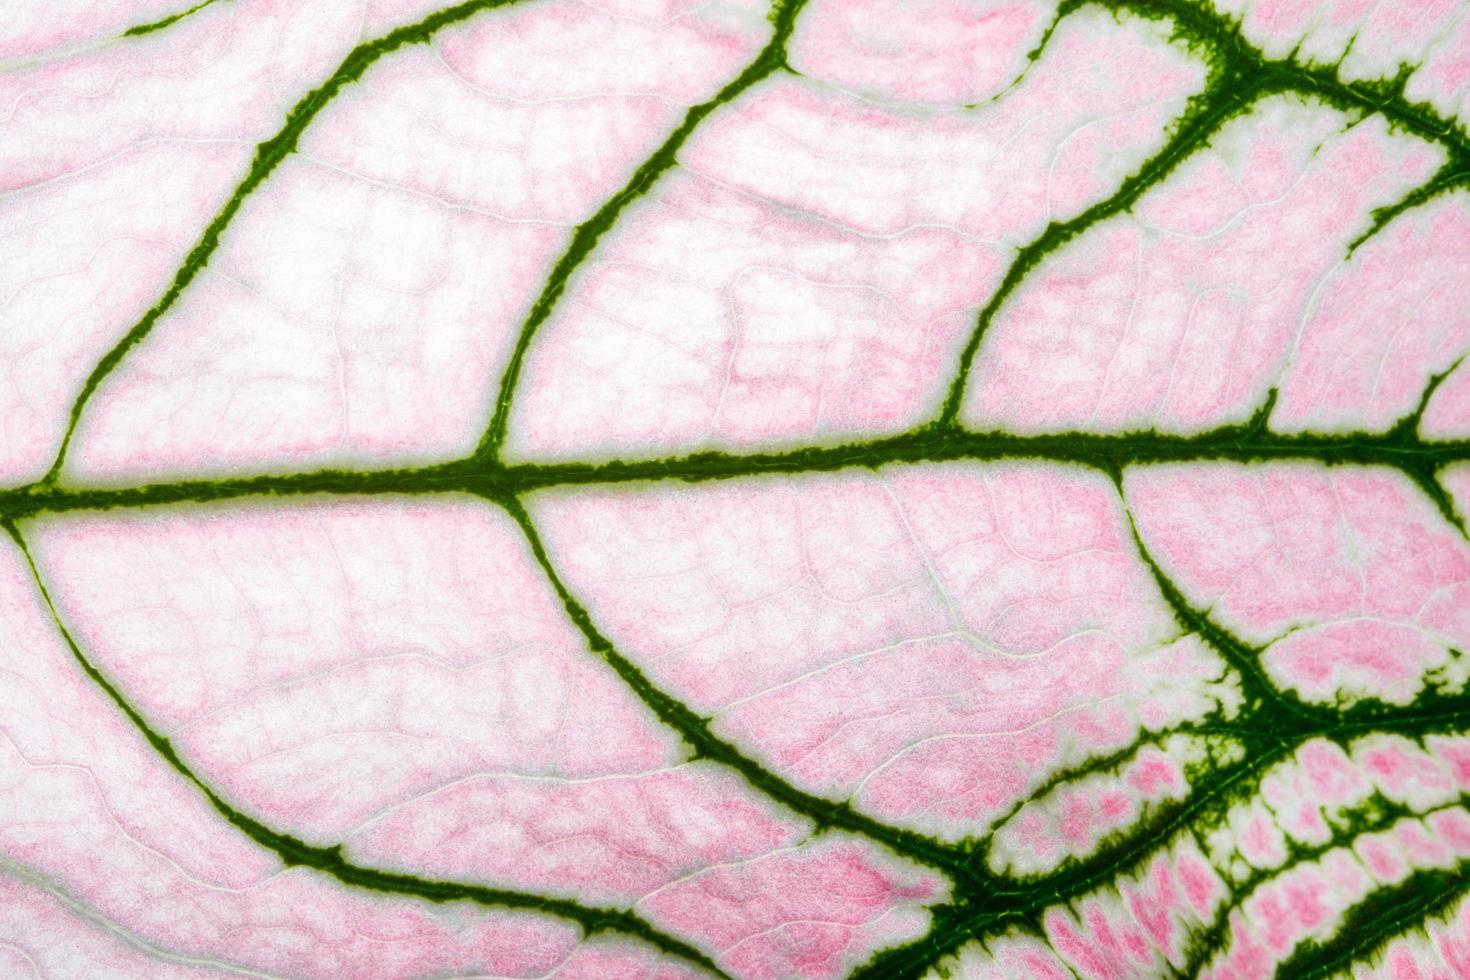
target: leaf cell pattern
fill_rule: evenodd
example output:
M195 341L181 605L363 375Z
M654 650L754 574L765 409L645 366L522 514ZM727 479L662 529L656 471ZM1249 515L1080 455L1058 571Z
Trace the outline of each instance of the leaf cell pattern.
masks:
M7 975L1251 977L1470 976L1470 660L1470 267L1470 139L1463 114L1470 14L1463 6L1113 0L915 5L807 0L605 7L525 0L365 3L347 12L207 2L24 13L0 56L20 136L6 154L6 360L39 380L7 387L3 693L0 700L0 971ZM82 136L100 98L113 128Z

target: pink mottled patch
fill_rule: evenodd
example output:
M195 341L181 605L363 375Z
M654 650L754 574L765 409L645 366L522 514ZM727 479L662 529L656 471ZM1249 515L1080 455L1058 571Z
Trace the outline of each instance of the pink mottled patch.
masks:
M1266 664L1273 674L1315 698L1372 696L1401 702L1422 686L1425 671L1447 662L1449 649L1470 646L1470 552L1461 536L1405 478L1380 470L1333 471L1285 465L1260 468L1229 466L1161 467L1135 471L1125 484L1138 525L1158 561L1198 607L1210 608L1220 623L1246 639L1267 644L1294 626L1309 629L1286 638L1266 652Z
M1402 879L1408 872L1408 866L1387 838L1382 835L1365 835L1354 842L1354 849L1363 864L1374 877L1381 881L1391 883Z
M1145 931L1139 927L1127 909L1113 901L1104 902L1084 898L1080 916L1054 910L1043 920L1046 933L1056 949L1080 976L1099 979L1128 977L1158 969L1156 952Z
M938 411L948 375L973 327L973 311L1005 274L1006 246L1035 236L1051 217L1073 214L1101 197L1157 142L1163 124L1200 82L1198 67L1152 40L1139 22L1096 22L1088 15L1062 23L1027 82L994 104L970 112L914 113L865 101L804 79L774 78L712 117L679 154L686 173L663 181L582 269L529 355L505 451L519 458L621 457L902 431ZM1067 68L1073 58L1094 65L1085 75ZM819 22L797 40L827 31Z
M1338 745L1324 740L1312 740L1297 751L1297 759L1312 791L1313 797L1322 803L1343 805L1358 802L1371 790L1371 784L1356 767Z
M1290 366L1281 381L1271 424L1278 431L1384 431L1415 410L1431 374L1445 370L1470 344L1470 316L1465 316L1470 290L1470 194L1450 194L1401 217L1360 248L1349 261L1324 279L1296 342ZM1427 431L1435 431L1444 413L1438 408L1428 420Z
M1321 932L1330 915L1336 914L1361 896L1366 886L1355 894L1339 892L1324 865L1312 864L1294 867L1264 884L1245 901L1243 908L1246 926L1277 960L1282 958L1304 940Z
M1352 978L1470 979L1470 742L1462 710L1470 673L1470 192L1461 184L1470 109L1470 6L1455 0L1189 0L1059 4L1053 0L348 0L6 1L0 10L0 494L0 688L0 977L692 979L714 969L737 980L837 980L858 970L1011 980L1269 979L1321 954Z
M673 893L705 869L749 863L793 869L756 877L729 906L726 929L746 920L828 950L807 964L815 976L923 929L925 904L943 893L937 881L882 860L870 844L814 844L804 823L749 795L743 782L719 766L683 763L678 745L586 650L507 517L479 503L337 503L314 508L74 521L35 533L38 559L76 604L67 607L77 635L203 778L250 812L319 846L341 845L348 860L437 879L464 880L618 906ZM845 900L855 901L862 880L872 885L861 918L843 925L839 942L825 926L814 935L797 912L824 894L820 870L835 861L846 871L829 882ZM684 934L723 949L715 934L681 923ZM145 565L152 575L119 577L105 570ZM284 582L294 601L280 601Z
M997 828L991 840L990 865L994 871L1028 874L1054 869L1063 859L1092 855L1107 836L1125 831L1156 811L1159 802L1184 798L1188 789L1180 759L1191 750L1187 740L1177 739L1169 747L1171 755L1154 746L1146 746L1117 772L1105 772L1077 778L1027 802L1014 818Z
M583 271L563 314L549 325L527 361L527 386L511 430L509 453L523 455L648 455L705 445L742 445L866 432L898 431L913 425L935 406L941 379L971 329L967 311L1003 273L1004 257L994 245L946 228L924 226L877 238L796 214L716 181L679 173L660 183L657 196L619 226L619 234Z
M1272 817L1263 807L1257 805L1246 810L1236 819L1236 845L1242 857L1256 867L1271 868L1280 866L1286 860L1285 839Z
M1140 885L1123 887L1131 915L1143 928L1153 945L1171 959L1178 955L1183 931L1175 922L1181 906L1179 891L1174 870L1163 856L1154 859Z
M793 66L805 76L827 80L886 100L923 103L972 103L991 98L1019 75L1052 15L1046 4L1035 0L984 0L978 3L944 0L898 3L893 0L813 0L805 9L789 51Z
M885 865L868 844L829 838L796 851L776 853L753 861L717 866L672 883L642 899L638 905L654 920L678 932L696 935L719 952L719 959L742 977L837 976L866 959L871 950L923 934L929 916L914 906L942 898L943 887L933 875ZM807 922L819 923L817 928L800 927Z
M1456 784L1464 790L1470 790L1470 736L1433 734L1426 737L1425 743L1431 756L1448 769Z
M1185 433L1247 418L1277 378L1320 281L1334 267L1349 240L1365 226L1361 216L1375 205L1389 203L1434 172L1437 156L1376 122L1359 123L1343 134L1332 133L1344 121L1334 113L1284 100L1268 100L1213 139L1211 148L1186 162L1177 176L1147 194L1130 213L1099 224L1045 259L996 315L970 377L963 418L971 428L1031 432L1075 429L1112 431L1154 428ZM1453 272L1448 265L1426 270L1420 293ZM1445 350L1462 327L1454 324L1442 328ZM1263 240L1269 240L1273 261L1260 261Z
M1373 779L1377 789L1391 799L1410 803L1421 809L1451 801L1458 796L1453 779L1440 762L1407 739L1396 736L1369 736L1357 744L1353 753L1355 762Z
M569 226L588 218L663 139L687 106L708 97L764 43L761 29L730 16L724 5L701 6L666 19L613 15L573 1L499 10L378 65L327 109L268 184L246 201L201 281L157 327L148 343L115 372L91 404L68 460L73 474L92 481L223 468L293 468L457 455L473 448L492 382L507 363L519 319L569 237ZM558 67L570 51L577 51L578 72ZM633 55L654 47L666 53L661 60Z
M1408 704L1423 688L1423 674L1446 661L1446 646L1413 626L1367 620L1340 622L1291 633L1273 645L1265 659L1267 669L1287 687L1294 688L1310 701L1331 702L1344 691L1396 704Z
M0 623L0 725L0 845L5 856L0 955L22 954L38 967L73 976L114 974L136 963L146 975L197 975L190 962L273 974L407 977L438 973L540 974L552 969L578 942L575 927L530 914L438 905L342 888L323 874L287 867L222 820L203 798L158 756L91 680L81 674L37 596L29 571L13 551L0 558L0 588L7 614ZM126 922L126 938L104 923Z
M1225 896L1225 888L1218 875L1212 867L1195 853L1185 852L1178 860L1177 869L1182 890L1196 916L1203 919L1212 914L1216 906Z
M1132 552L1115 498L1100 479L1021 468L928 467L901 470L877 479L845 476L797 482L757 481L644 493L598 492L546 495L533 504L553 559L618 646L697 709L714 712L719 729L758 749L775 767L816 791L854 796L874 812L953 837L981 828L1073 753L1120 748L1136 737L1146 707L1152 724L1207 711L1215 699L1213 658L1191 640L1169 645L1170 619ZM1036 521L1036 501L1047 501L1045 522Z
M1441 839L1462 856L1470 855L1470 814L1460 808L1438 811L1426 819L1427 826Z

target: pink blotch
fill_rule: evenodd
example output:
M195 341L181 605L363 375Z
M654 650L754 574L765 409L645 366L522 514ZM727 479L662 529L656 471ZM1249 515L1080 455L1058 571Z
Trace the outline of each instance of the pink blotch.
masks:
M1208 921L1216 905L1224 897L1225 889L1216 871L1206 862L1190 852L1179 856L1177 867L1180 883L1199 921Z
M1156 749L1148 748L1140 752L1140 757L1129 766L1126 779L1129 785L1148 798L1157 798L1183 790L1183 774L1174 761Z
M1155 859L1145 880L1139 887L1128 887L1128 903L1130 911L1159 949L1170 955L1175 952L1175 925L1173 913L1178 898L1173 877L1166 858L1161 856Z
M1109 980L1120 977L1104 957L1073 928L1071 915L1062 910L1054 910L1047 915L1044 927L1049 941L1057 951L1087 976Z
M1240 852L1245 859L1257 867L1274 867L1280 864L1286 857L1283 837L1279 829L1265 813L1257 811L1251 815L1238 841Z
M748 862L711 867L674 882L641 901L638 906L653 921L720 952L718 959L732 972L753 978L826 977L843 973L878 949L923 935L928 920L919 907L944 897L944 884L929 873L887 863L866 843L821 837L794 850L776 852ZM788 928L813 922L823 925L792 937Z
M1275 965L1278 960L1267 948L1257 941L1251 928L1240 913L1232 912L1229 916L1230 947L1224 964L1219 974L1219 980L1239 978L1243 980L1262 980L1273 975Z
M1322 899L1323 884L1319 881L1308 878L1289 882L1284 888L1285 898L1298 925L1304 933L1310 932L1324 921L1328 913Z
M1354 842L1354 849L1362 859L1370 872L1381 880L1393 882L1400 879L1407 871L1405 863L1386 838L1378 835L1363 837Z
M1448 767L1455 780L1462 789L1470 790L1470 740L1462 736L1454 737L1431 735L1425 741L1432 756Z
M1076 848L1091 842L1095 835L1093 803L1083 791L1073 791L1064 796L1060 826L1062 836L1066 842Z
M1331 624L1293 633L1271 646L1263 658L1269 670L1283 677L1287 685L1300 691L1310 701L1330 702L1345 688L1397 704L1407 702L1422 688L1424 672L1445 659L1444 647L1413 626L1367 620L1358 620Z
M1052 829L1049 822L1039 809L1027 809L1018 816L1012 827L1015 834L1036 859L1046 866L1052 866L1059 860L1063 853L1062 843Z
M1418 792L1445 793L1452 788L1452 782L1448 774L1431 759L1405 741L1396 740L1389 744L1357 751L1365 771L1373 776L1378 786L1391 796L1402 797Z
M1280 894L1284 884L1278 881L1266 884L1247 904L1246 909L1252 921L1257 924L1262 933L1262 939L1266 946L1279 956L1291 948L1297 939L1286 896Z
M1346 849L1337 849L1326 854L1320 861L1321 872L1329 887L1329 892L1345 899L1349 904L1367 892L1373 883L1356 859Z
M1027 975L1042 980L1068 980L1072 975L1057 963L1053 957L1044 955L1040 953L1027 951L1021 958L1029 971Z
M1317 739L1309 742L1297 751L1297 759L1306 777L1313 796L1323 804L1346 805L1361 799L1371 788L1369 781L1353 764L1341 747L1326 740Z
M1419 969L1411 953L1405 949L1396 949L1391 955L1388 963L1389 973L1393 980L1424 980L1424 976Z
M1458 807L1453 809L1437 811L1425 818L1425 822L1432 832L1462 856L1470 855L1470 815Z
M1125 920L1114 923L1100 904L1090 904L1085 913L1089 927L1103 946L1120 965L1129 961L1142 964L1151 964L1155 960L1154 947L1149 943L1145 933Z
M1418 866L1443 866L1449 863L1451 856L1450 850L1444 842L1431 836L1421 821L1401 821L1393 827L1390 833L1395 844Z
M1101 795L1098 804L1099 812L1106 822L1115 824L1124 816L1132 812L1135 804L1131 797L1119 792L1108 792Z

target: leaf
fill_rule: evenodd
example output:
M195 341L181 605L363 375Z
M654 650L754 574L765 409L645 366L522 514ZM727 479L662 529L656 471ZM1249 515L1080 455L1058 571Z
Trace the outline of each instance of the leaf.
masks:
M1470 972L1470 537L1470 141L1462 111L1470 21L1459 8L1138 0L889 4L876 1L293 3L24 7L0 42L6 105L0 488L0 975L1156 977L1460 976Z

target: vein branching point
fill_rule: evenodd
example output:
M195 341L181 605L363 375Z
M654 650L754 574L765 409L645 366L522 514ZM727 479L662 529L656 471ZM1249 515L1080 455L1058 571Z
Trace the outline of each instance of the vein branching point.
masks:
M945 842L874 819L847 802L806 792L714 732L710 721L658 686L604 635L557 571L523 502L528 494L560 487L669 481L700 482L930 463L1031 460L1106 472L1124 497L1124 473L1156 464L1309 462L1328 467L1382 467L1402 473L1464 534L1465 526L1440 478L1448 466L1470 462L1470 440L1425 440L1419 430L1429 399L1456 364L1430 379L1415 410L1386 431L1283 434L1270 431L1271 398L1249 419L1187 434L1154 431L1017 433L967 431L958 420L972 365L983 354L987 329L1043 261L1088 229L1128 210L1266 95L1296 94L1360 117L1379 113L1394 127L1443 148L1446 161L1430 179L1374 214L1350 252L1402 215L1470 182L1470 141L1461 127L1405 95L1407 72L1386 83L1343 82L1332 67L1267 57L1245 40L1237 23L1194 0L1065 0L1052 26L1085 6L1169 23L1174 39L1210 63L1205 89L1190 101L1158 150L1111 194L1070 220L1052 223L1016 252L998 287L980 311L934 420L905 433L836 445L749 452L706 451L657 459L601 462L507 463L500 458L526 353L579 269L623 215L669 171L694 131L722 106L788 67L786 52L803 0L780 0L772 9L770 41L713 98L694 106L617 192L575 230L521 323L480 444L467 459L423 467L188 479L123 487L77 486L62 480L67 453L90 398L181 298L213 256L247 198L264 184L327 105L380 59L407 45L429 42L439 30L515 0L470 0L356 47L322 84L302 97L274 136L259 144L246 176L204 230L162 296L95 365L73 403L58 453L43 478L31 485L0 492L0 523L29 566L36 588L79 667L162 759L232 826L289 865L309 867L353 887L423 898L538 911L577 923L588 933L616 931L719 975L712 957L625 909L602 908L562 898L370 869L348 860L341 846L316 846L270 828L219 796L84 653L62 621L25 542L24 521L65 512L206 504L251 497L467 494L507 510L586 645L695 756L738 772L752 791L809 820L813 833L840 829L942 873L952 881L951 898L932 910L931 929L920 939L881 953L858 974L883 979L920 976L969 942L1016 930L1039 935L1043 913L1139 869L1167 841L1256 788L1265 772L1312 738L1342 741L1366 731L1391 731L1417 738L1470 726L1470 705L1462 695L1429 691L1405 707L1368 701L1348 709L1324 711L1276 688L1261 666L1261 651L1231 634L1171 579L1135 528L1137 554L1181 627L1215 649L1241 684L1241 704L1173 731L1228 740L1244 750L1215 764L1202 788L1053 872L1016 879L987 868L988 840ZM1320 977L1360 959L1403 930L1465 897L1470 881L1460 867L1418 872L1351 909L1337 939L1297 949L1282 975ZM1225 938L1225 919L1267 876L1262 873L1235 885L1235 898L1190 950L1184 973L1196 973ZM1136 745L1059 773L1039 791L1123 764ZM208 0L180 14L130 29L128 36L153 34L214 2ZM1382 829L1406 814L1402 807L1384 804L1366 830Z

